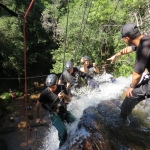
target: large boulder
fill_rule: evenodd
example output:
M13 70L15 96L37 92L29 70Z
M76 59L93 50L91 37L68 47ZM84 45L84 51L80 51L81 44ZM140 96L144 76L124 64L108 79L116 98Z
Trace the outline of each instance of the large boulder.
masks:
M129 126L124 125L119 117L121 101L117 100L112 100L108 101L104 101L98 104L98 106L94 107L90 107L84 110L83 116L82 116L78 125L78 127L74 133L70 133L68 140L68 144L67 148L70 150L109 150L118 150L125 149L123 150L130 149L139 150L143 149L147 150L150 149L150 134L149 123L146 123L144 117L142 118L138 118L140 116L136 116L134 115L129 117L131 122ZM143 123L142 125L139 120L140 120L142 119ZM62 149L64 149L63 146Z

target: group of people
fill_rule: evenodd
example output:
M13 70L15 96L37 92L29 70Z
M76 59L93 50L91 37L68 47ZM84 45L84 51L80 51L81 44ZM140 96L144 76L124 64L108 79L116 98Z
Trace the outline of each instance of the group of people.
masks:
M60 148L65 141L66 141L67 137L67 130L64 122L71 123L75 121L77 119L68 111L67 110L67 105L71 100L71 89L81 87L82 81L86 84L92 88L98 88L99 86L97 82L93 79L94 73L94 72L99 73L99 69L96 65L96 63L90 64L90 60L88 56L85 56L81 58L81 63L84 64L80 67L74 67L73 63L70 61L66 62L65 66L65 70L61 75L59 79L58 78L55 74L51 74L47 76L45 83L46 87L42 92L36 104L35 110L36 112L36 122L39 123L40 121L39 113L40 107L41 106L45 109L50 112L50 118L52 123L58 131L58 133L60 144Z
M89 62L89 56L84 56L81 60L83 66L79 68L77 67L73 67L73 62L66 62L66 69L60 76L59 81L55 74L51 74L47 76L46 80L46 84L47 88L43 90L36 105L36 115L37 119L36 122L39 122L39 109L41 105L50 112L50 116L52 123L58 131L59 138L60 142L60 146L66 141L67 137L67 131L64 122L71 123L77 119L67 110L67 103L71 101L71 97L69 93L71 87L76 87L80 86L80 77L83 78L88 85L95 88L97 87L93 78L93 71L100 72L95 63L91 64ZM121 111L119 116L123 124L127 126L130 125L130 121L128 117L131 113L134 107L141 101L150 97L150 74L146 75L140 83L138 82L141 80L143 72L147 69L150 73L150 35L142 35L139 30L136 24L132 23L128 23L121 27L121 36L118 38L123 40L128 46L108 59L113 63L117 57L128 53L135 52L136 58L134 69L132 76L132 81L130 86L126 92L126 96L121 106ZM66 82L66 86L64 85L64 81Z
M97 66L96 67L96 63L90 64L90 60L88 56L85 56L81 58L81 60L82 66L79 66L75 67L71 61L67 62L66 62L65 66L65 70L61 75L59 79L58 84L62 84L66 85L67 90L70 95L71 95L71 89L75 89L81 87L83 85L87 85L91 88L94 89L99 88L99 86L98 82L93 79L94 75L94 73L99 73L99 70Z

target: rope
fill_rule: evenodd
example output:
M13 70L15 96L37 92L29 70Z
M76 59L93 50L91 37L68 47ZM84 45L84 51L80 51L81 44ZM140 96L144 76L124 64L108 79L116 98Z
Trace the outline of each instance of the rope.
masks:
M64 42L65 40L64 47L64 55L63 62L63 66L62 73L64 71L64 67L65 59L66 47L67 37L68 31L68 27L69 13L69 0L67 1L68 3L67 7L68 5L67 9L68 8L67 10L67 14L66 27L65 37L64 40L65 38Z
M111 22L110 22L115 14L116 11L120 0L118 0L115 8L113 12L110 16L109 21L108 19L108 24L106 25L101 25L105 27L104 28L103 30L107 29L106 28L106 27L117 26L115 25L111 25ZM100 50L102 48L101 45L102 45L100 40L100 48L99 46ZM105 40L106 41L106 45L110 44ZM103 37L105 39L106 39L104 35ZM105 53L107 53L106 50ZM100 36L100 35L99 34L99 36ZM99 52L100 54L100 51ZM102 51L101 52L102 54ZM98 55L97 56L98 58ZM103 66L103 65L102 64L102 66Z
M0 80L17 80L24 79L26 78L0 78ZM31 79L43 77L47 77L47 75L43 75L39 76L29 77L27 77L27 79ZM111 64L105 64L101 65L98 66L111 65L113 64Z
M67 2L67 9L68 7L67 11L67 15L66 26L66 30L64 38L65 43L64 41L64 50L63 61L62 74L64 70L65 59L66 47L67 37L68 31L68 27L69 13L69 0L67 0L68 4ZM63 83L61 83L61 90L62 92L62 87Z
M111 18L112 20L112 15L113 17L116 11L120 0L118 0L115 8L113 13L110 17L108 24L109 26L110 23Z
M78 38L78 43L73 47L75 48L75 63L76 61L76 54L80 44L79 40L80 41L82 38L82 34L84 33L80 31L82 30L82 25L84 20L85 12L87 7L86 6L83 13L82 22L81 20L81 25L79 33L81 33L83 33L81 34L80 34L80 38ZM76 46L77 44L77 47L75 47ZM85 4L85 1L84 2ZM89 14L89 13L88 12L88 14Z
M89 29L88 38L89 39L90 39L91 35L91 33ZM100 2L99 0L98 6L96 10L97 13L99 6L100 8ZM86 50L86 56L87 54L87 48ZM98 30L99 28L98 27L98 23L97 26ZM92 27L92 23L91 26L89 27ZM91 2L92 2L92 1L91 0ZM89 42L90 42L91 41L89 41ZM93 45L93 42L92 43ZM98 58L98 55L97 56ZM96 57L96 59L97 59L97 58Z
M13 80L16 79L14 80L18 79L16 80L24 79L26 78L0 78L0 80ZM46 76L48 75L42 75L40 76L29 77L25 77L28 79L37 78Z

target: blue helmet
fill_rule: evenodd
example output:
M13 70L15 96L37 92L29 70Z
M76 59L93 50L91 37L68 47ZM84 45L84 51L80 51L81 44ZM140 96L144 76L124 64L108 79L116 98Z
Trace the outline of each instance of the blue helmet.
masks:
M85 61L88 60L89 61L90 60L88 56L85 56L83 57Z
M46 81L45 83L47 87L50 87L56 85L58 81L58 77L54 74L51 74L47 76Z

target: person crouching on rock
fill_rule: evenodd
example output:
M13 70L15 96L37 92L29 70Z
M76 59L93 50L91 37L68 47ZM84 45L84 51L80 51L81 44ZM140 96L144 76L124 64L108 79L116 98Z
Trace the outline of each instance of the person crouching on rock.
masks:
M67 130L65 124L65 120L67 123L71 123L74 122L76 118L68 111L67 110L67 103L71 101L71 97L69 96L67 91L64 85L57 85L58 79L56 75L55 74L51 74L47 76L46 80L45 84L46 83L47 88L46 88L42 91L40 96L36 104L35 110L36 114L36 123L39 123L40 121L39 114L40 106L43 106L43 108L49 111L52 124L53 124L58 131L58 133L60 144L61 147L66 140L67 138Z

